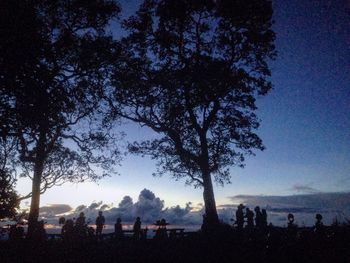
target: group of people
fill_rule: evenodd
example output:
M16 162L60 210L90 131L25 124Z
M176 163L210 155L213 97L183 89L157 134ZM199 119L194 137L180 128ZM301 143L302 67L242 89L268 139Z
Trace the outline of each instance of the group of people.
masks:
M260 210L259 206L255 207L254 211L255 211L255 219L254 218L254 212L242 204L241 204L237 207L236 214L236 219L234 225L239 229L243 229L245 223L246 223L245 227L248 228L254 228L254 226L257 228L263 228L267 227L267 213L265 209ZM244 207L245 209L245 214L244 211Z
M86 218L84 212L81 212L76 220L72 219L67 219L66 221L64 217L59 219L59 223L63 225L61 232L63 239L71 239L75 237L81 238L90 237L94 236L101 239L102 232L105 225L105 218L102 211L99 211L97 217L95 221L96 228L90 227L88 222L86 222ZM133 231L133 237L137 240L141 239L144 235L146 230L141 228L141 221L140 217L137 217L134 223L132 233ZM121 218L117 218L116 222L114 226L114 234L115 238L120 239L124 237L125 230L123 230L122 222Z
M147 227L146 229L142 229L141 226L141 221L140 217L137 217L134 223L132 233L133 231L133 237L136 241L137 240L144 238L147 233ZM116 222L114 226L114 232L115 238L119 240L123 238L124 236L124 231L122 226L122 222L121 218L117 218Z
M95 229L89 226L89 222L86 222L86 217L82 211L76 219L66 219L62 216L59 220L59 223L64 225L61 230L62 238L68 240L74 240L78 238L94 237L101 238L103 229L105 226L105 218L102 211L99 211L95 221L96 228ZM259 205L254 208L254 212L240 203L235 213L234 227L239 230L248 229L259 229L263 231L267 229L267 213L265 209L260 209ZM135 240L145 239L147 236L147 228L143 229L141 227L141 221L140 217L137 217L134 223L132 230L123 230L123 227L121 218L117 218L114 228L114 237L117 239L122 239L125 232L131 232ZM167 235L167 231L166 226L169 224L163 219L158 221L153 225L157 226L157 230L155 230L155 237L161 239ZM295 236L297 232L298 227L294 222L294 215L290 213L287 217L288 221L287 230L290 236ZM46 234L43 221L39 221L38 224L37 231L32 235L40 239L46 239ZM12 240L19 239L24 233L23 227L21 228L13 226L10 232L10 239ZM316 214L316 222L314 228L315 232L320 233L324 231L321 214Z
M74 237L80 238L84 238L88 236L92 236L97 235L95 236L100 237L105 224L105 218L103 215L102 211L99 211L98 215L96 219L96 231L91 227L87 226L89 222L86 222L86 218L84 213L82 212L81 212L76 220L70 219L65 220L64 216L59 219L59 223L64 225L63 226L61 232L63 238L69 240L76 238Z

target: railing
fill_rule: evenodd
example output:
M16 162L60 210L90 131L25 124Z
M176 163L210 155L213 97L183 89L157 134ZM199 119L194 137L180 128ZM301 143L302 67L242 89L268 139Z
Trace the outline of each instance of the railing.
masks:
M181 238L193 235L198 232L187 232L183 231L186 229L182 228L173 228L169 229L164 229L166 232L168 237L171 238ZM102 240L112 239L116 238L116 234L114 232L110 233L104 233L99 236L95 236L93 237L97 237ZM58 240L62 239L62 234L58 233L53 234L49 233L47 236L48 240ZM134 236L134 230L122 230L122 231L124 238L130 238ZM147 238L147 233L148 229L141 229L141 239L144 234L143 238ZM157 230L158 229L156 229L152 231L156 234Z

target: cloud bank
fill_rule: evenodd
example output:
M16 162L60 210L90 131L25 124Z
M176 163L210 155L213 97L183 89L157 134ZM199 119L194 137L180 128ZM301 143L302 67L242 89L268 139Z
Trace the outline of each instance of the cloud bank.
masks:
M114 224L117 218L120 217L124 223L134 223L135 218L139 216L143 223L151 224L164 217L170 224L196 225L201 224L201 218L200 211L193 212L192 204L189 201L184 208L178 205L171 207L165 207L164 202L151 191L147 189L143 189L140 193L136 202L129 196L124 196L116 208L101 202L95 202L89 205L81 205L73 209L69 205L58 204L47 206L40 208L40 216L44 218L48 223L57 224L58 217L64 213L66 218L74 218L78 217L79 213L83 212L90 223L94 223L97 215L99 211L103 211L107 224Z
M289 213L294 213L299 224L309 226L314 224L315 220L315 214L320 212L323 216L325 224L331 224L336 217L337 220L344 221L348 218L350 218L350 193L347 192L343 193L318 193L282 196L270 196L248 195L238 195L229 197L230 201L234 204L242 203L252 208L259 206L266 209L270 217L271 222L277 225L286 225L287 221L286 215ZM231 203L229 204L221 207L233 207Z
M165 207L164 202L151 191L147 189L143 189L135 202L130 196L124 196L117 206L113 206L99 202L94 202L89 205L80 205L74 209L68 205L64 204L54 204L40 208L40 216L45 219L48 223L57 224L59 216L63 215L67 218L76 218L80 212L84 212L87 219L93 224L99 211L103 211L107 224L114 224L117 218L120 217L124 223L133 223L136 217L141 217L142 222L146 224L151 224L164 217L171 225L201 225L204 212L204 206L200 205L194 209L192 203L188 202L184 208L178 205L171 207ZM234 216L237 205L242 203L253 209L256 205L266 209L268 213L268 221L276 225L283 226L287 224L287 213L294 213L297 223L301 226L305 225L309 226L313 225L315 221L315 214L320 213L323 215L325 224L331 224L335 217L341 221L345 221L346 218L350 218L350 193L313 193L311 194L306 194L283 196L238 195L229 197L230 202L217 207L220 220L227 223L232 224L231 220Z

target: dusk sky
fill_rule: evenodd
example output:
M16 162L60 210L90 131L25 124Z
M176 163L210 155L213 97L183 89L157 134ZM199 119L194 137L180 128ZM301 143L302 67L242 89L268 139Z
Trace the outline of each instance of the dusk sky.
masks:
M231 167L232 183L223 187L215 186L217 205L233 204L233 195L274 195L313 194L327 192L350 192L350 186L350 0L329 1L325 0L277 0L273 3L274 11L274 29L277 35L276 43L278 54L277 61L271 62L273 90L266 96L259 98L257 114L261 120L261 126L258 133L267 149L262 152L256 152L256 156L247 158L245 168ZM141 190L145 188L154 192L156 196L165 201L165 207L180 205L184 207L187 202L192 202L194 206L202 202L202 190L184 185L184 181L176 181L166 176L160 177L152 177L152 173L156 170L154 162L149 159L127 155L118 169L120 175L104 179L98 183L68 184L50 189L41 197L41 205L56 204L69 204L72 208L82 204L89 205L94 201L117 205L127 194L136 201ZM132 124L126 124L119 128L127 133L126 141L155 136L151 131ZM139 1L121 1L122 7L128 14L135 10ZM22 179L17 188L20 194L25 194L31 190L30 182Z

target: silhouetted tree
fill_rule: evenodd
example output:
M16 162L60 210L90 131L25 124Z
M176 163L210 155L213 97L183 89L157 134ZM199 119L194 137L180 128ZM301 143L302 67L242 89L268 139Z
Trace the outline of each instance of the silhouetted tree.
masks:
M19 208L19 197L14 189L14 182L9 174L7 174L5 170L0 169L0 219L8 218L12 218L16 215L17 211L15 210Z
M148 155L159 161L158 174L169 172L177 179L186 177L186 182L203 188L206 217L209 224L213 225L218 223L212 180L222 185L230 181L229 167L233 165L243 166L244 156L252 154L254 149L264 150L261 139L254 133L260 123L254 112L257 108L255 102L257 95L265 95L272 87L268 79L270 72L267 61L275 57L274 46L275 33L271 30L272 9L270 0L208 0L204 1L184 0L168 1L154 0L145 0L136 14L124 22L125 29L129 32L122 42L124 49L123 60L117 60L113 84L115 85L114 98L110 103L115 112L128 119L150 128L159 134L158 138L131 144L130 151L143 155Z
M15 142L12 140L6 140L0 136L0 219L8 218L13 220L17 214L17 210L19 207L19 197L15 189L15 185L16 181L14 165L15 165L14 161L15 147Z
M5 0L1 2L0 15L0 110L1 116L0 133L16 141L17 156L22 166L22 175L32 179L32 192L23 198L31 197L28 234L32 233L38 219L40 194L52 186L68 181L83 181L87 179L97 180L106 174L118 155L117 151L104 151L110 143L111 135L103 131L98 123L99 103L108 70L107 61L112 58L116 50L111 36L104 31L109 22L120 10L114 0L70 0L64 1L34 0ZM98 173L95 167L100 167L104 172Z

